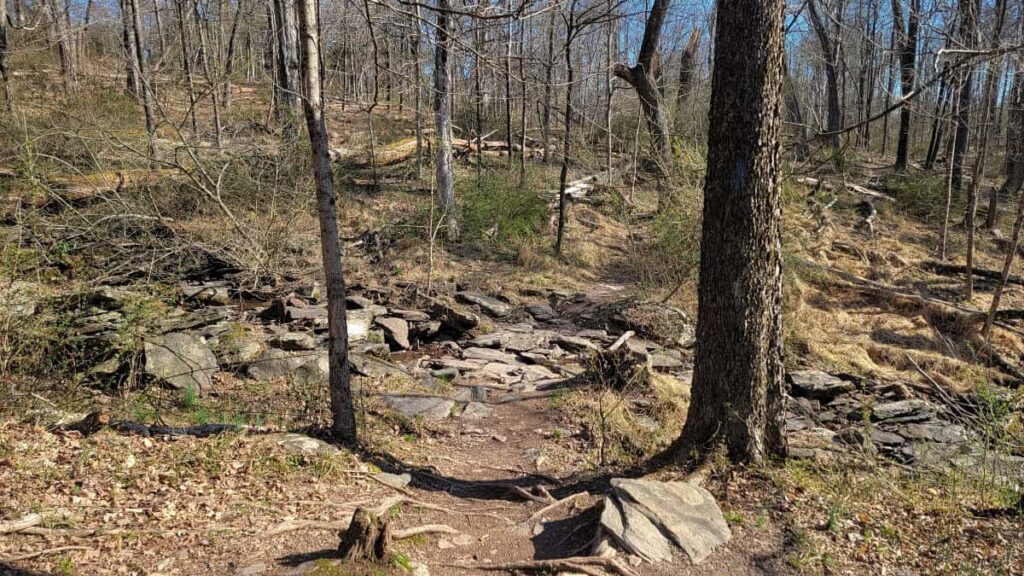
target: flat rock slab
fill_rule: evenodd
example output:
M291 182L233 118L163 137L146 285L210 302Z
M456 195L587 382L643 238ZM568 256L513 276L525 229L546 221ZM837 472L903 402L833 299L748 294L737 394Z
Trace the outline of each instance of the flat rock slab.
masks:
M350 353L349 358L350 365L353 371L360 375L368 377L409 379L411 377L409 373L399 366L381 359L366 354Z
M518 361L516 355L503 352L490 348L469 347L463 350L462 355L464 359L475 360L481 360L489 362L497 362L507 364L514 364Z
M839 395L854 390L854 384L827 373L816 370L800 370L789 372L786 376L791 385L792 395L798 397L803 397L821 401L828 401Z
M382 328L387 342L394 344L399 349L406 350L411 347L409 339L409 326L407 321L403 319L395 317L378 317L374 319L374 323Z
M478 292L457 292L456 297L461 302L476 305L493 317L504 317L510 315L513 310L513 306L507 303L492 297L479 293Z
M596 351L600 350L599 346L590 340L581 337L568 335L557 335L552 338L552 342L567 350L574 352Z
M144 344L146 374L165 383L173 388L182 390L190 388L200 393L209 390L212 384L211 375L218 370L217 359L207 344L198 335L187 333L172 333L166 335L147 338Z
M871 410L872 419L886 421L896 421L905 422L924 421L930 419L935 413L936 407L923 399L909 399L875 405Z
M274 441L285 450L289 452L311 455L326 454L333 454L339 452L338 448L322 440L310 437L302 434L293 433L275 434Z
M635 507L627 503L624 507L615 497L605 497L600 522L602 527L622 549L649 562L671 561L674 546L661 532L657 526Z
M611 484L616 498L622 507L624 519L630 517L625 508L633 507L654 524L676 544L684 550L694 563L698 564L707 558L715 548L731 539L731 532L716 501L707 490L686 482L663 482L639 479L612 479Z
M421 417L426 420L435 421L447 418L455 405L455 401L447 398L428 396L400 395L386 395L382 397L385 403L392 409L407 417Z
M308 332L289 332L287 333L273 336L267 339L267 344L272 347L288 351L311 350L315 349L316 345L314 336Z

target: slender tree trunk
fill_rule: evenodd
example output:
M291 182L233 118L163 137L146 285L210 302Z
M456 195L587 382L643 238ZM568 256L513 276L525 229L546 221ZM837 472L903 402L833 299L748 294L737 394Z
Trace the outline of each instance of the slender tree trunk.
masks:
M681 110L692 89L693 78L696 62L697 51L701 34L700 28L695 26L691 31L688 42L681 55L680 62L680 68L678 85L679 89L677 96L677 107Z
M965 223L967 231L966 275L965 296L968 301L972 300L974 295L973 274L976 230L975 223L978 194L984 174L984 167L987 156L990 128L994 119L994 110L996 102L999 61L993 59L988 65L983 95L983 104L977 156L972 171L972 179L968 189L968 201ZM996 18L992 32L991 47L994 51L1000 47L1002 27L1005 20L1006 0L996 0L995 10ZM994 189L992 197L998 197Z
M77 90L78 74L75 59L74 36L71 29L69 11L67 0L50 0L49 2L54 30L56 35L65 93L70 94Z
M783 0L733 0L717 4L706 177L705 181L698 302L697 334L691 404L682 434L675 445L676 453L686 461L723 443L733 460L758 463L785 452L783 393L782 286L780 152L779 143L783 57Z
M222 124L220 112L219 97L219 91L211 70L209 42L207 40L207 36L202 23L204 19L201 16L199 9L198 0L193 0L193 10L197 25L200 44L200 61L203 71L204 76L209 87L213 113L215 133L215 139L218 150L222 149ZM294 88L298 88L298 83L296 83ZM131 0L136 2L139 0Z
M302 102L313 155L313 165L317 191L317 203L328 304L329 348L329 383L334 431L342 441L353 445L358 439L349 377L348 346L345 289L338 232L336 200L329 149L328 135L321 92L320 57L316 0L297 0L302 49L301 70L303 89Z
M126 0L128 6L131 11L131 15L133 27L133 44L137 52L135 60L140 67L135 71L139 80L146 127L148 138L148 153L150 160L155 159L155 137L156 123L154 109L152 83L148 67L148 62L146 56L139 0Z
M482 79L484 71L483 62L483 56L484 44L483 46L481 27L477 26L474 32L475 49L474 62L474 90L475 124L476 156L476 169L478 184L482 178L483 162L482 137L483 129L482 108L483 104L482 83Z
M518 54L518 72L520 79L520 135L519 142L520 146L519 155L519 175L520 173L519 186L525 185L526 163L527 129L527 84L525 72L526 23L520 20L519 25Z
M277 64L276 68L278 73L276 91L279 104L279 113L284 124L286 133L292 131L291 120L297 106L296 96L298 81L297 45L294 6L295 0L274 0L275 15L277 38Z
M4 109L9 114L13 112L13 104L10 86L10 76L7 64L7 59L9 50L8 31L8 22L7 5L5 0L0 0L0 89L2 89L4 102Z
M183 69L186 76L187 88L189 103L189 112L193 134L198 134L198 127L196 111L196 95L192 68L188 27L187 13L184 8L184 4L185 0L175 0L176 7L179 24L179 31L181 43Z
M239 25L241 20L242 4L242 0L237 0L228 43L227 53L225 57L224 66L223 92L222 99L224 111L228 114L231 110L232 98L232 76L234 72L234 63Z
M823 53L826 82L825 88L827 100L826 143L833 149L839 149L839 134L842 116L839 87L839 66L840 44L839 39L832 37L825 23L820 16L816 5L819 0L808 0L807 5L808 14Z
M883 110L888 110L890 105L891 97L894 88L895 76L894 65L895 61L896 31L894 27L890 35L889 60L886 69L886 84ZM883 118L881 154L885 156L887 151L889 136L888 130L889 114L885 114Z
M797 161L804 161L809 157L810 151L807 133L807 127L802 112L800 101L794 84L788 68L788 59L784 57L783 64L784 83L783 89L786 113L786 121L795 127L797 134L797 143L795 149L795 157Z
M973 66L968 66L959 74L964 78L960 83L958 113L956 117L957 129L954 140L952 157L951 184L954 193L959 193L962 187L963 171L963 164L969 147L970 127L970 114L972 101L973 83ZM961 45L968 50L975 49L978 45L978 30L977 19L981 0L960 0L960 31Z
M606 59L605 82L605 96L606 100L605 115L606 149L606 185L610 187L613 182L612 157L613 151L613 125L614 101L613 66L618 57L617 50L616 31L613 0L608 0L607 9L609 19L606 30Z
M508 166L511 167L512 161L513 140L512 123L512 63L513 25L512 18L508 17L506 27L506 49L504 62L505 66L504 72L505 108L505 122L506 140L508 155ZM509 13L513 12L512 0L508 0L507 7Z
M550 127L552 103L553 80L554 66L554 40L556 17L558 13L554 6L554 0L552 0L552 6L550 10L550 18L548 24L547 53L547 58L545 62L545 75L544 100L542 126L542 137L543 141L542 162L546 164L549 162L550 154Z
M559 194L558 217L556 240L554 248L556 255L562 256L564 234L567 220L568 200L566 193L572 140L571 135L573 110L572 103L575 74L572 52L572 43L575 32L575 14L578 0L571 0L567 20L566 38L564 44L564 54L566 69L566 93L564 121L563 148L559 180Z
M456 240L460 234L454 195L454 179L452 153L451 114L452 97L451 88L451 71L449 59L450 37L448 12L450 9L449 0L437 0L434 76L435 129L437 134L436 175L438 195L449 240Z
M423 143L424 125L422 107L422 75L420 55L421 34L420 30L421 22L421 9L418 4L415 9L416 16L413 22L414 32L411 49L414 62L415 86L415 100L416 134L417 143L416 154L417 179L422 178L423 162Z
M920 7L920 0L912 0L905 30L903 29L902 0L892 0L894 27L896 31L900 62L901 84L901 91L903 98L907 98L914 90L916 79L916 49L918 38ZM900 109L900 119L895 168L896 172L905 172L907 168L909 152L909 144L911 133L911 102L905 101Z
M1015 86L1013 91L1014 99L1009 105L1007 125L1007 145L1005 166L1006 170L1006 177L998 191L994 191L986 223L987 228L994 228L998 221L998 197L1003 196L1008 197L1018 192L1024 184L1024 90L1020 88L1021 78L1021 69L1019 64L1014 78ZM1018 204L1024 208L1024 201L1018 199Z

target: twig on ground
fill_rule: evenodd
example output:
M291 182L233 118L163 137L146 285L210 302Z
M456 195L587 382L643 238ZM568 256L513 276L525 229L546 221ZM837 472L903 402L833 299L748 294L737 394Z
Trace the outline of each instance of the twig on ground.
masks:
M580 497L586 497L590 494L585 491L568 496L560 500L557 500L535 512L526 522L528 524L534 522L545 514Z
M407 539L418 535L435 533L446 534L457 534L460 532L448 525L440 524L429 524L411 528L392 531L392 537L397 540Z
M61 547L51 548L21 555L4 558L0 558L0 564L5 564L17 561L33 559L40 556L62 552L76 550L92 550L92 548L85 546L63 546Z
M547 571L556 573L561 571L600 575L600 573L586 568L590 566L596 566L621 576L637 576L636 572L623 565L613 558L598 556L585 556L546 560L538 560L514 562L499 564L455 564L449 565L462 568L489 571L511 571L515 570L537 572Z

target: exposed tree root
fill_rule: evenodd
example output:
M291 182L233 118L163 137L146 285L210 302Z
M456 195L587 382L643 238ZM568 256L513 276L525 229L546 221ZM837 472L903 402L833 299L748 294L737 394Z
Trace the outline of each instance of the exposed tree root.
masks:
M614 558L599 556L586 556L557 559L525 561L500 564L452 564L451 566L462 568L489 571L503 571L556 572L575 572L600 575L602 573L590 569L589 567L598 567L607 572L624 576L637 576L636 572L623 565Z

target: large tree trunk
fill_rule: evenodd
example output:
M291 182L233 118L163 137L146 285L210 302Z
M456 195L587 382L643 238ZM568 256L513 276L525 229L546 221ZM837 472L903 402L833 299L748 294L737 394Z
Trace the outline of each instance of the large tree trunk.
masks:
M437 0L437 23L434 70L434 78L435 128L437 133L436 176L437 189L448 238L453 240L459 237L459 228L454 195L454 175L453 171L451 110L452 100L449 55L450 36L448 14L449 8L449 0Z
M910 12L908 13L906 30L903 26L902 0L892 0L892 5L894 24L894 31L896 35L900 61L901 93L905 100L914 90L916 79L916 49L918 38L920 6L920 0L911 0ZM911 128L911 105L910 101L905 101L900 110L900 119L896 157L895 170L899 172L905 172L908 164L910 132Z
M332 173L326 122L324 117L321 90L320 57L316 0L297 0L302 49L301 72L303 89L302 102L313 155L313 166L317 189L317 205L321 236L322 256L325 272L328 307L329 339L329 383L334 431L343 442L354 443L358 440L349 378L347 326L344 281L338 232L336 200Z
M962 79L959 84L960 88L958 96L959 101L955 135L952 154L951 181L952 192L956 193L961 190L963 177L963 164L969 147L970 125L970 116L973 88L973 67L969 65L960 74ZM978 44L978 30L977 19L981 0L960 0L959 8L960 14L960 42L963 49L974 50Z
M671 158L668 125L661 106L661 95L658 85L660 70L659 39L670 0L654 0L646 24L636 66L630 67L620 63L614 67L615 75L630 84L636 90L655 152L655 168L662 176L666 175ZM659 211L667 206L667 189L663 187L659 191Z
M683 432L675 446L684 459L723 443L734 460L756 463L785 452L783 396L782 288L780 152L779 143L783 57L783 0L733 0L719 3L717 11L702 234L695 361L691 403Z

